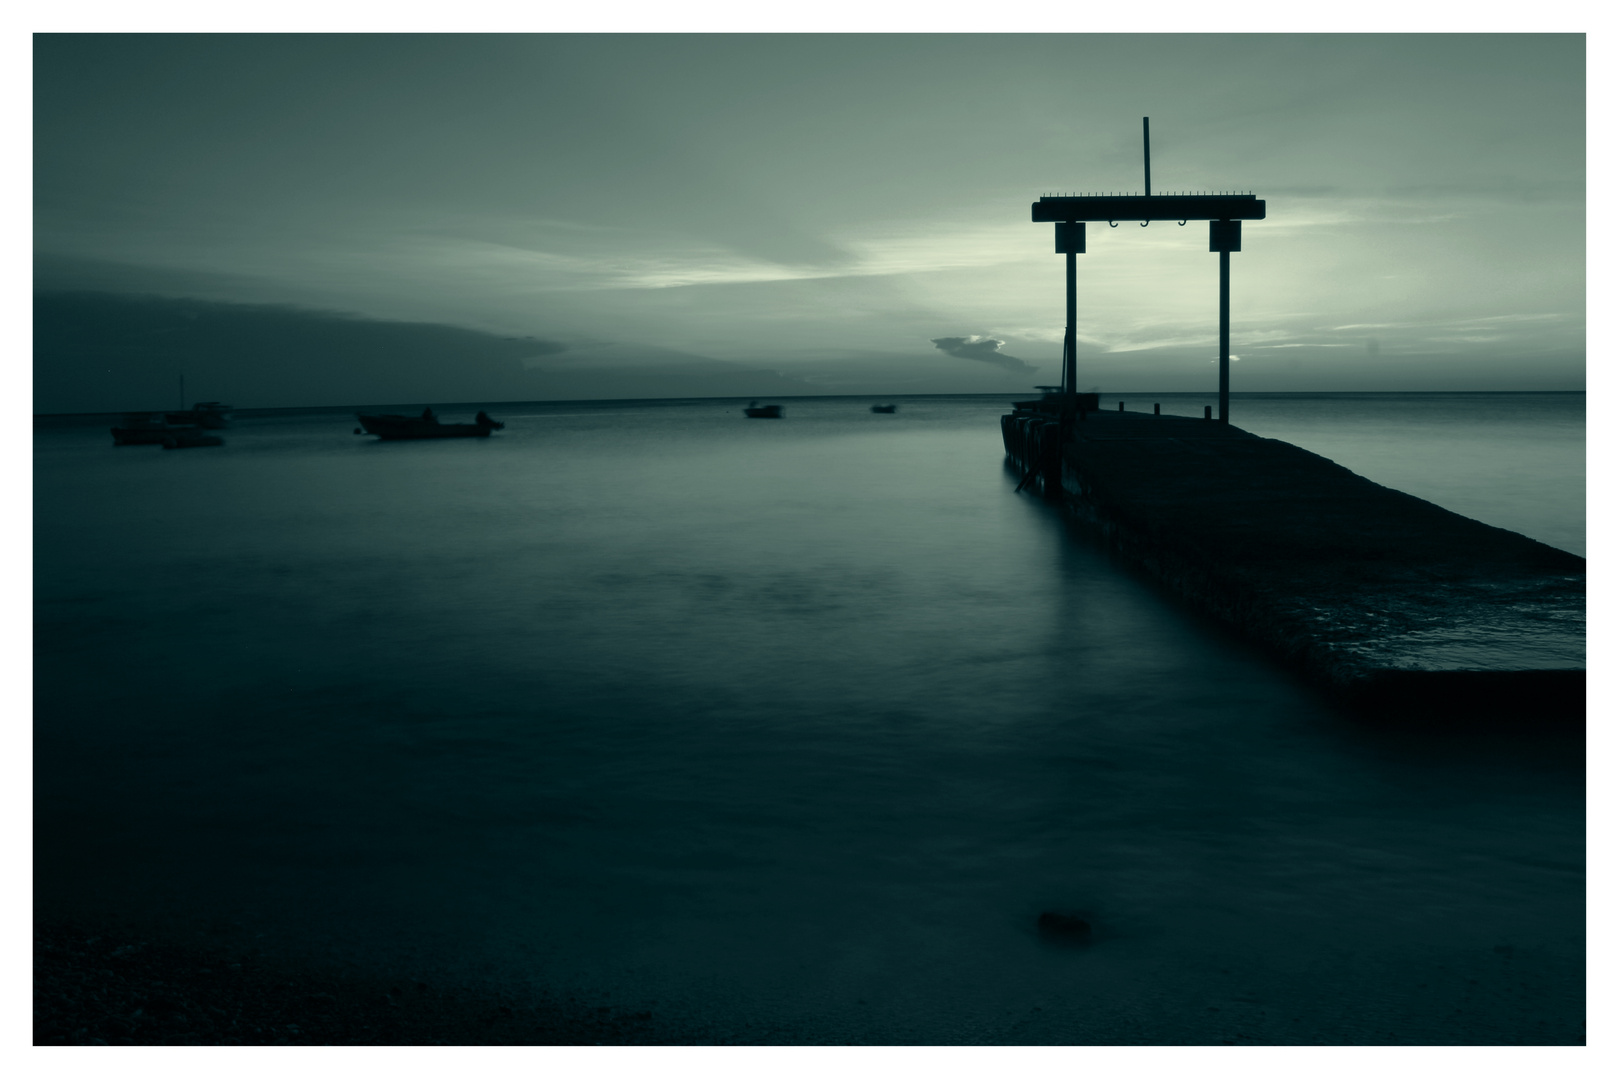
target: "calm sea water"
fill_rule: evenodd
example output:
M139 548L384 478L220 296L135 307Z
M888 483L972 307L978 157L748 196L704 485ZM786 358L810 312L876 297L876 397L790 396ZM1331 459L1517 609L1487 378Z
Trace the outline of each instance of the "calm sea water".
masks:
M505 406L506 430L488 440L385 444L351 435L352 417L315 413L240 420L220 450L113 449L103 426L41 426L36 432L36 893L45 908L77 905L198 926L233 923L260 945L536 982L728 1040L928 1042L1574 1042L1584 1039L1584 812L1580 745L1548 737L1398 733L1345 718L1269 661L1123 572L1037 500L1014 493L999 444L1004 398L916 398L888 417L842 399L790 401L782 422L744 421L735 402ZM1584 551L1582 395L1282 395L1239 398L1234 422L1303 445L1384 483L1571 550ZM1082 913L1097 929L1089 947L1061 948L1036 935L1036 915L1051 908ZM1126 397L1127 407L1201 414L1203 396Z

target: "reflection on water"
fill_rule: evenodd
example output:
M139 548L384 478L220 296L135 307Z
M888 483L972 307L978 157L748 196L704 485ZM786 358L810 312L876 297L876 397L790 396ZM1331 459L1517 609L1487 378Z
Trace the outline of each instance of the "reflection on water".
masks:
M42 430L36 439L39 895L198 919L228 912L276 942L537 979L710 1026L715 1038L957 1041L1567 1041L1581 1039L1583 836L1579 748L1377 733L1348 722L1267 662L1124 575L1034 499L1013 495L999 452L1000 399L913 400L890 416L845 401L796 401L781 424L742 421L733 402L494 411L509 427L491 440L380 445L352 437L344 416L248 420L218 452L113 451L95 430ZM1036 932L1038 915L1073 911L1094 928L1084 948L1059 947Z

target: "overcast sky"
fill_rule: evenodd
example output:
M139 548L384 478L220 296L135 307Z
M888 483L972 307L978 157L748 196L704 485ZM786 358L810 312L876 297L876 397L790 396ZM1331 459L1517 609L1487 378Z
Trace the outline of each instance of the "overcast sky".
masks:
M1268 202L1268 219L1244 224L1243 251L1233 256L1233 389L1580 389L1584 384L1585 41L1578 36L59 36L35 39L36 285L280 305L540 338L546 354L510 362L518 373L569 370L583 397L597 368L727 361L835 393L1000 391L1059 380L1064 262L1028 205L1045 192L1142 190L1141 117L1152 117L1154 190L1250 190ZM1112 390L1202 390L1214 387L1217 267L1204 223L1092 224L1079 266L1080 384ZM262 403L294 404L309 393L288 382ZM447 364L441 401L470 397Z

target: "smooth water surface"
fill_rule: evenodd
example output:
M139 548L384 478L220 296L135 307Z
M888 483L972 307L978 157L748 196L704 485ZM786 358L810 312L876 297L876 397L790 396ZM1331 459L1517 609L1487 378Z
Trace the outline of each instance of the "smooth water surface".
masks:
M1272 664L1121 571L1008 476L1001 460L998 399L905 399L892 417L842 399L790 401L783 421L744 421L737 402L507 407L492 439L384 444L350 434L353 418L325 413L240 420L221 449L112 448L102 427L43 427L36 433L37 781L38 900L183 921L236 920L264 942L400 965L451 965L646 1009L716 1040L931 1042L1574 1042L1583 1039L1583 795L1579 747L1535 737L1400 734L1349 720ZM1088 947L1061 947L1035 933L1043 910L1077 911L1096 927ZM1254 407L1253 431L1313 420Z

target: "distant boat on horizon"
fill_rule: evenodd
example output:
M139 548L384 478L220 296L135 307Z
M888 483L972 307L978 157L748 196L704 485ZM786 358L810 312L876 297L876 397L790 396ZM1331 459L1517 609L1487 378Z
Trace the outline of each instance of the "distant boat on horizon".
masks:
M891 404L873 404L871 407L871 413L884 413L891 414L897 412L897 404L889 403Z
M768 405L760 406L757 401L751 401L743 411L748 418L782 418L784 414L782 405Z

